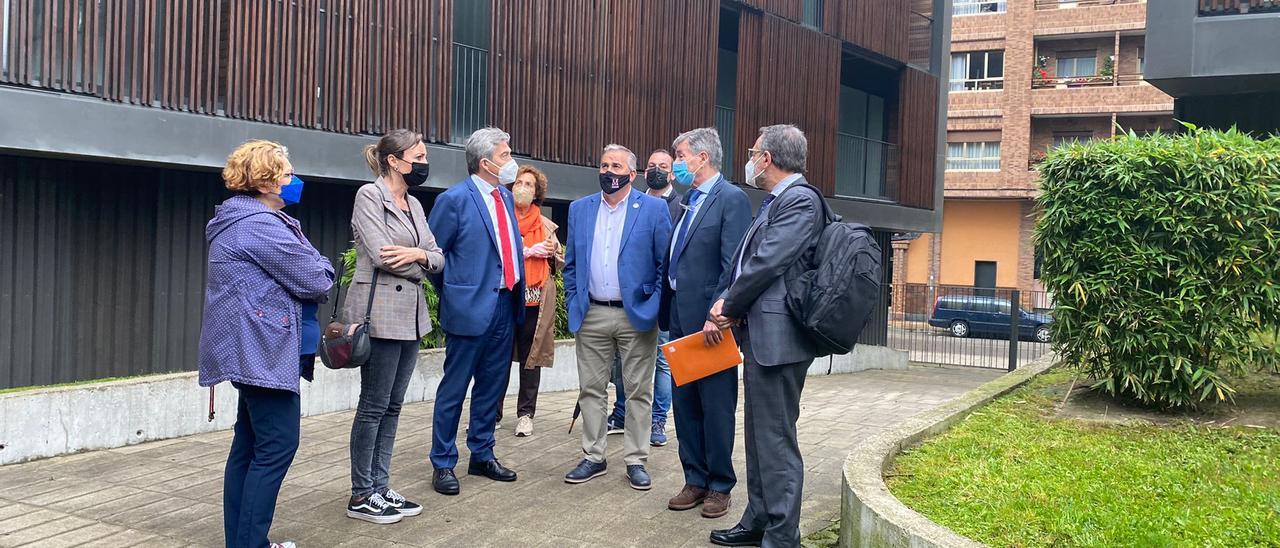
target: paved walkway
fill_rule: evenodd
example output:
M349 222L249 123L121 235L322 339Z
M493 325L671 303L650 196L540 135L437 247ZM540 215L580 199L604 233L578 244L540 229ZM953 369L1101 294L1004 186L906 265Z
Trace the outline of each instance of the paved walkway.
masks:
M498 457L521 475L517 483L507 484L461 475L462 495L447 498L431 491L429 480L430 402L405 406L392 470L393 488L426 506L424 514L386 527L345 518L343 508L349 492L348 438L352 415L351 411L303 419L301 447L282 491L272 538L297 540L303 548L338 546L659 546L704 546L710 529L731 526L740 516L746 501L744 458L741 445L741 408L735 460L740 481L729 516L706 521L696 511L668 512L666 502L682 485L673 427L671 445L653 449L649 464L655 488L648 492L634 491L625 482L620 459L620 436L610 436L611 473L578 487L565 484L561 478L581 457L579 436L566 433L576 392L542 394L535 436L515 439L509 425L499 432ZM221 475L232 433L222 432L0 467L0 546L222 546ZM906 371L878 371L808 378L798 434L807 469L802 527L805 534L827 527L839 512L840 464L850 448L862 438L957 396L1001 374L992 370L914 367Z

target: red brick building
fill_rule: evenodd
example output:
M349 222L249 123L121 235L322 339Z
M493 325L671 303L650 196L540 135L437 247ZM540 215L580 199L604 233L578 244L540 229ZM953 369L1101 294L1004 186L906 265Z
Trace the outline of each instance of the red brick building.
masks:
M1143 132L1173 128L1173 99L1144 81L1146 2L1132 0L955 0L951 49L943 226L941 234L925 234L895 242L895 280L915 283L1040 290L1033 234L1035 219L1034 200L1038 193L1037 161L1053 147L1070 141L1109 138L1122 129Z

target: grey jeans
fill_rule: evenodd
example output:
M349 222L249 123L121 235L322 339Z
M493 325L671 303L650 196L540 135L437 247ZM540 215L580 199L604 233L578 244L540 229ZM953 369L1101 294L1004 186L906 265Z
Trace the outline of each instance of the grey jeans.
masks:
M647 331L635 330L622 308L592 304L576 337L576 353L580 385L579 403L583 420L582 439L583 450L591 462L604 462L606 450L607 417L610 411L607 390L615 351L621 355L623 377L626 388L626 412L623 459L626 465L643 465L649 456L656 344L658 331L656 327Z
M415 368L419 341L413 340L406 341L372 338L371 354L368 363L360 369L361 391L350 438L352 497L363 497L375 492L382 493L388 489L390 464L404 395Z

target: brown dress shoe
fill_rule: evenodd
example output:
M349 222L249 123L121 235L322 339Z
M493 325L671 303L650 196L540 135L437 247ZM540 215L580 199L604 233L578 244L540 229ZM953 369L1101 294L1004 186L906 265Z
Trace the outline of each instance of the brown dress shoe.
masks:
M708 494L708 490L701 488L685 484L679 494L669 500L668 508L672 510L682 511L691 509L695 507L706 499Z
M731 498L729 494L712 491L707 491L702 510L702 517L712 519L721 517L727 514L731 505Z

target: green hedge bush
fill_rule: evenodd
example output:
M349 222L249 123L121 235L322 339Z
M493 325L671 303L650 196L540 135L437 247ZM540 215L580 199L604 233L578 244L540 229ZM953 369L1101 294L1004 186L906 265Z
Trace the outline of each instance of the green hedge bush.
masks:
M444 331L439 328L439 298L436 293L435 288L428 280L424 279L422 284L429 311L430 320L433 327L432 332L422 339L420 347L425 349L438 348L444 348ZM560 297L557 302L555 333L555 339L568 339L573 338L573 334L568 331L567 311L564 300L564 293L562 276L558 272L554 277L557 292ZM354 274L356 257L354 248L350 248L343 253L342 258L344 263L343 274L339 282L344 287L349 285Z
M1202 130L1189 125L1183 134L1120 135L1113 139L1058 148L1040 167L1042 193L1036 239L1043 256L1043 282L1055 299L1054 344L1064 362L1084 369L1105 392L1160 407L1184 407L1207 401L1231 400L1233 391L1222 375L1278 366L1274 334L1280 322L1280 138L1256 140L1241 132Z

